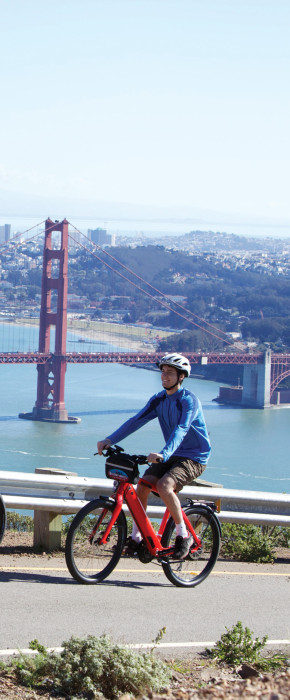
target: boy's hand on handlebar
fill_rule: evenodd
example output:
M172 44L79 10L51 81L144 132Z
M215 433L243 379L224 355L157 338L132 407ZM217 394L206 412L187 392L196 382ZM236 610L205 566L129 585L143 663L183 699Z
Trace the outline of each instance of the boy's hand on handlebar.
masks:
M158 453L150 453L147 458L147 461L150 463L154 463L163 462L163 458L162 454Z
M105 439L101 441L100 440L97 444L97 447L98 455L102 456L103 450L112 445L111 441L109 439Z

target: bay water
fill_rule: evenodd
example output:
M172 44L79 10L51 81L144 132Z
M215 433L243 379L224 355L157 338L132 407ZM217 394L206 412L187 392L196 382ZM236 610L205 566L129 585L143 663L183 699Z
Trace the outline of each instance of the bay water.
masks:
M96 450L97 442L115 429L143 406L151 395L161 389L160 372L116 364L101 364L67 365L65 396L66 407L70 415L81 417L81 422L77 424L52 424L18 419L18 413L31 411L36 401L37 374L36 365L4 365L0 366L1 388L0 417L0 470L32 472L38 467L65 469L76 473L81 476L104 477L104 458L92 456ZM231 488L276 492L290 492L289 448L290 409L286 407L261 410L222 406L213 401L220 391L217 383L191 378L185 381L187 387L199 396L202 403L212 445L212 453L203 476L206 480ZM128 451L148 454L152 451L159 451L164 444L158 422L154 420L122 442L122 446Z

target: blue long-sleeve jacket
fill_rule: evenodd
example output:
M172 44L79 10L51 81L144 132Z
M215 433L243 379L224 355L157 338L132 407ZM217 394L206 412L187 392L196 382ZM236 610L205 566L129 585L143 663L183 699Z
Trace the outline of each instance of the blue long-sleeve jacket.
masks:
M162 455L165 462L173 455L184 457L206 464L210 454L211 448L200 401L194 394L184 388L180 388L174 394L168 395L165 390L151 397L147 404L136 415L129 419L107 438L114 444L118 443L153 419L158 418L165 442L165 446L158 452Z

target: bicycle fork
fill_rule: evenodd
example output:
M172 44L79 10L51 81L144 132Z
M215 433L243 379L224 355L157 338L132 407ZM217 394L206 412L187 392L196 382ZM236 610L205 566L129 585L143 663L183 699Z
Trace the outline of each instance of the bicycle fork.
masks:
M115 523L118 518L120 513L122 509L123 502L123 498L117 498L115 507L112 513L112 515L106 528L103 534L98 540L98 544L101 545L106 542ZM96 522L94 527L91 531L88 538L91 545L95 535L108 512L108 510L104 504L104 508Z

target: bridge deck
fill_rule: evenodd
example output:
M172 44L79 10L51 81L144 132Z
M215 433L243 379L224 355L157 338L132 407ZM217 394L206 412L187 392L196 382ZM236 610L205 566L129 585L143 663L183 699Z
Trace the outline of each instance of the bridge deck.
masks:
M108 363L113 362L129 364L136 363L147 363L154 364L162 357L162 353L144 352L145 353L135 352L71 352L61 356L69 363ZM264 362L264 353L238 353L210 353L206 354L198 353L185 353L192 364L250 364L254 365ZM2 352L0 355L0 364L45 364L53 361L55 354L53 353L28 352ZM272 364L283 364L290 367L290 355L271 354L271 360Z

